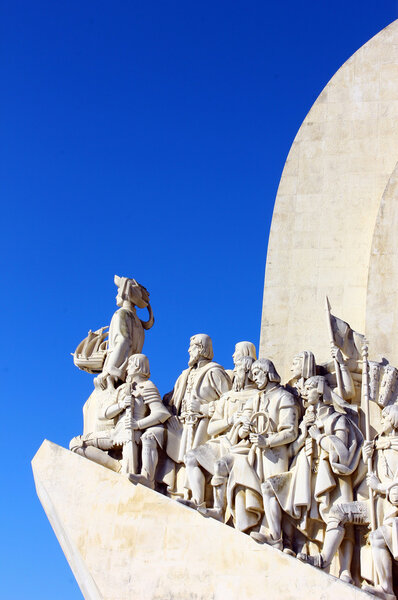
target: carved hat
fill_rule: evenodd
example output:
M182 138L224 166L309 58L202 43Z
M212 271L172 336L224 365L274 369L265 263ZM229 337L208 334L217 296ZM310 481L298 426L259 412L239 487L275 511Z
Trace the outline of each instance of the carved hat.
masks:
M316 365L315 358L314 354L310 351L302 351L298 356L302 358L302 378L307 379L316 375Z
M141 285L134 279L132 279L115 275L114 278L114 282L120 291L122 298L127 300L131 302L140 308L146 308L149 304L149 292Z

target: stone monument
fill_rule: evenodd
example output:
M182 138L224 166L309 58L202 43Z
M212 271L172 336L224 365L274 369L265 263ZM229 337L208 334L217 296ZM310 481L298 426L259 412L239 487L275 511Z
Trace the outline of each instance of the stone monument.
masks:
M149 359L143 352L145 332L155 324L147 290L132 278L115 276L118 308L108 326L89 333L73 354L76 366L95 375L93 391L83 408L83 433L72 438L69 451L45 440L32 462L38 494L86 600L154 600L289 599L375 598L395 600L398 589L398 386L398 348L394 333L398 323L395 232L398 143L398 20L361 48L337 73L315 103L295 139L283 173L276 202L267 261L259 359L253 342L236 341L233 371L227 371L214 360L212 339L203 332L190 336L188 367L178 376L173 390L162 397L151 377ZM136 307L149 309L149 321L138 319Z

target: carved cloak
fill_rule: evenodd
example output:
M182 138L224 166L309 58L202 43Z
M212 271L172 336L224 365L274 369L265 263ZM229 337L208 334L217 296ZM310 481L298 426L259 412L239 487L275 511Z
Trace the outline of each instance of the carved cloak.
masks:
M331 407L323 406L318 416L317 425L328 439L329 453L317 446L317 456L312 453L306 445L300 450L289 472L272 477L268 479L283 510L292 517L300 521L298 527L307 534L308 518L326 521L331 505L335 502L340 501L347 502L352 501L352 487L350 475L354 472L360 460L363 436L357 427L348 417L337 412ZM339 430L344 430L348 437L347 444L343 443L341 439L334 434Z

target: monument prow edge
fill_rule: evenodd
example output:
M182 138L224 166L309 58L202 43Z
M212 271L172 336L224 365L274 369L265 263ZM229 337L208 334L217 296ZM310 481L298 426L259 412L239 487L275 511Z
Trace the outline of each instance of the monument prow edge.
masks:
M32 462L37 493L86 600L125 600L133 598L157 600L242 600L296 600L303 598L330 600L343 597L347 600L364 600L371 596L357 588L268 546L256 544L250 537L211 518L206 519L197 512L139 484L134 486L126 477L96 464L45 439Z

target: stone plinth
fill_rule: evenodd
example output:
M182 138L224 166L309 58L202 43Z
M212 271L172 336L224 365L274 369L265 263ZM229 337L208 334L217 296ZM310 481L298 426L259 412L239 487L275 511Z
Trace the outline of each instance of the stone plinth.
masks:
M126 478L89 461L48 441L44 441L32 462L38 495L86 600L277 600L334 600L339 597L348 600L365 600L371 596L285 554L266 546L259 546L246 535L212 519L205 519L196 512L140 485L134 486Z

